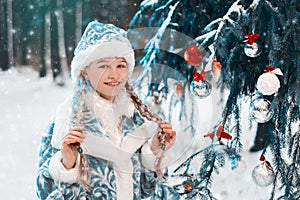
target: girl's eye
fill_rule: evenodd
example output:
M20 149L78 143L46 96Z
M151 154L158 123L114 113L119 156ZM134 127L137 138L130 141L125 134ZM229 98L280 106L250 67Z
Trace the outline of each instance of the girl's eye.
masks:
M99 68L106 69L108 68L108 65L100 65Z
M118 64L118 68L126 68L128 67L124 64L120 64L119 66Z

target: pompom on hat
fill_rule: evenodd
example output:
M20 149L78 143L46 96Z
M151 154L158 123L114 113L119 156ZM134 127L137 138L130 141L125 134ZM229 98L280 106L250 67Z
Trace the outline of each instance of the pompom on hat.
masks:
M94 21L89 23L84 32L79 43L74 51L74 55L73 59L71 63L71 76L73 80L76 80L79 76L82 70L92 62L97 60L101 58L114 57L123 57L126 61L128 65L128 76L130 77L133 71L134 66L135 62L134 53L130 42L127 38L127 33L126 31L111 24L105 24Z

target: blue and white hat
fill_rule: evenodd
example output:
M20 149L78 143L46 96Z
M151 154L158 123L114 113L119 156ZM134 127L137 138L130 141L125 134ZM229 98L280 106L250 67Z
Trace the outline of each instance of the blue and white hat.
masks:
M81 70L88 66L92 62L97 60L101 58L112 57L123 57L128 64L128 76L130 77L133 71L135 63L134 52L132 48L131 44L127 38L127 33L126 31L111 24L104 24L94 21L89 23L84 32L79 43L74 51L74 55L73 59L71 63L71 76L74 81L79 77Z

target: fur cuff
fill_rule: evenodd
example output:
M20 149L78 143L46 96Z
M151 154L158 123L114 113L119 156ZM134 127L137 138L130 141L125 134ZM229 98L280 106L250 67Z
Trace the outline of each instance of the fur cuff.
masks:
M60 150L59 152L55 153L51 159L49 165L49 172L54 180L57 181L68 183L73 183L77 182L77 178L79 173L79 162L80 164L79 157L80 159L79 153L77 158L75 167L70 169L69 170L65 168L61 161L62 157Z
M144 144L141 150L141 159L142 165L148 169L153 170L154 172L155 168L155 163L156 157L153 153L150 147L150 143L148 142Z

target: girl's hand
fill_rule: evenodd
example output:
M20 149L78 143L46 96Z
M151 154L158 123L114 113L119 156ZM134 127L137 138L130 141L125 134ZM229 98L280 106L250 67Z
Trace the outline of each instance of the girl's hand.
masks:
M83 128L81 127L72 127L66 136L63 141L61 150L62 156L62 163L65 167L66 169L70 169L74 167L75 165L78 154L77 148L78 148L85 138L85 136L83 133Z
M160 125L160 126L162 130L165 134L165 143L166 147L164 151L166 151L170 148L172 147L175 142L176 138L176 131L172 129L172 127L168 122L164 121L162 121ZM156 133L152 140L151 147L152 152L155 154L161 151L161 146L160 142L158 138L158 133Z

